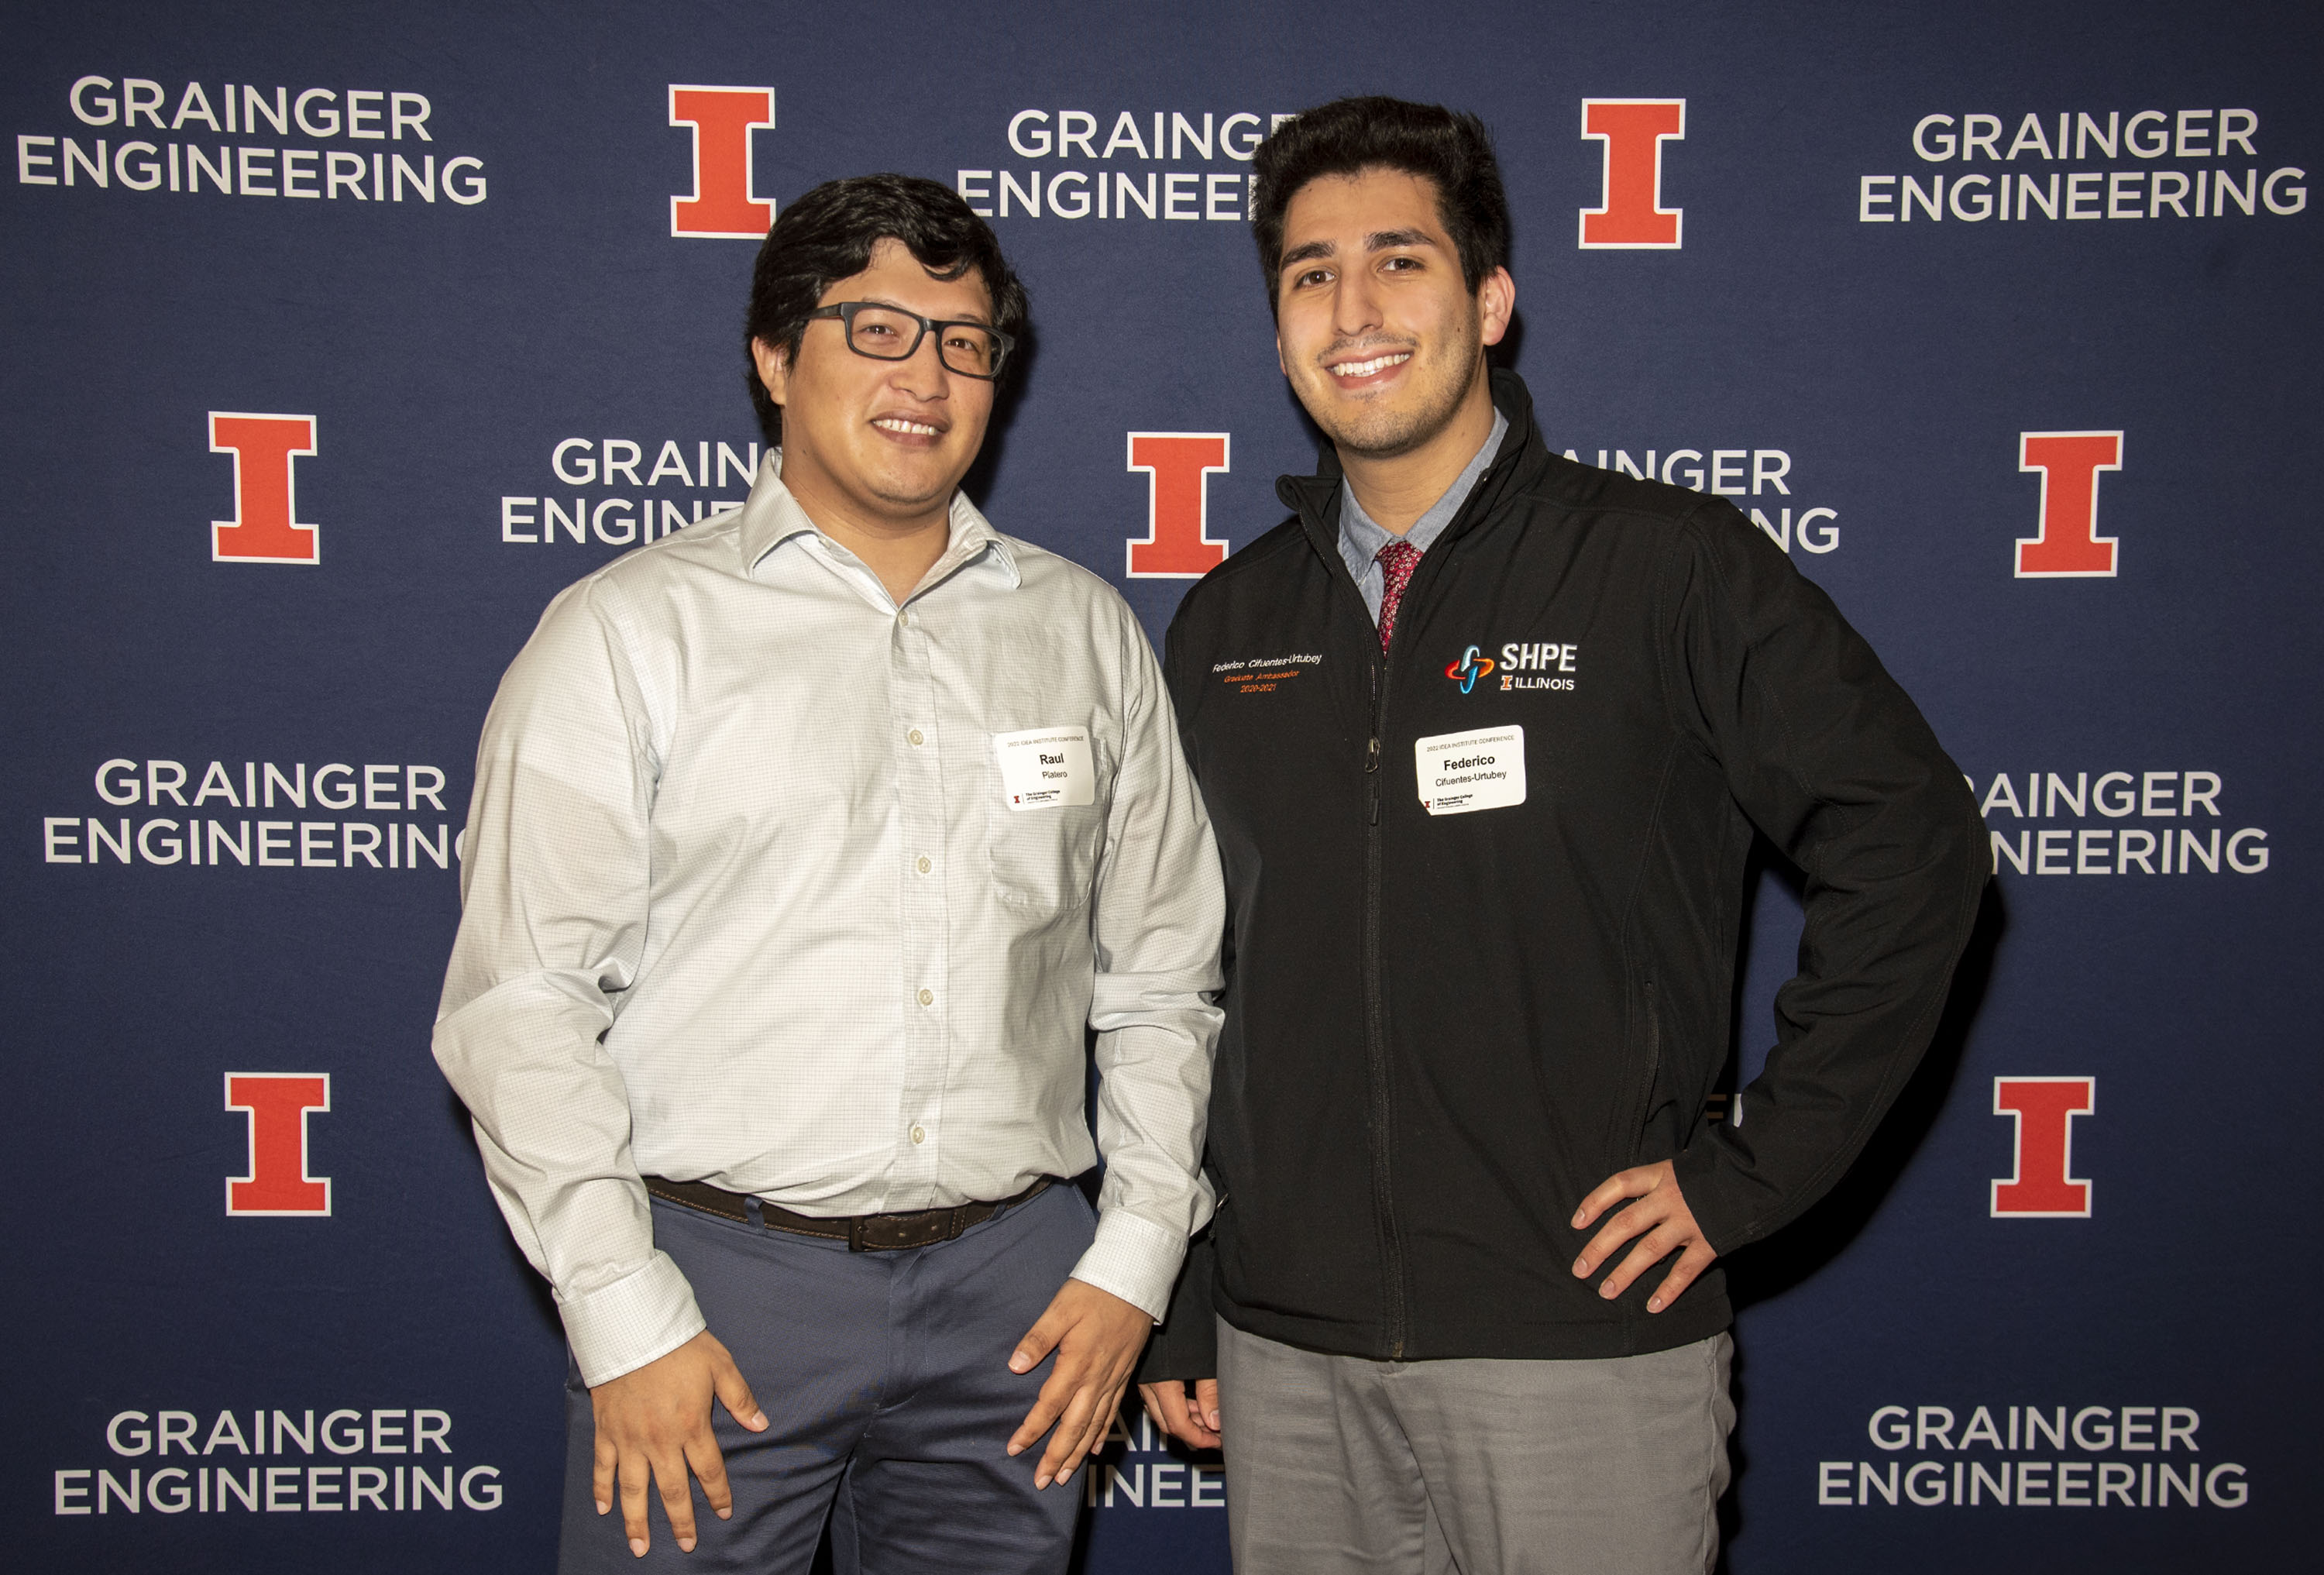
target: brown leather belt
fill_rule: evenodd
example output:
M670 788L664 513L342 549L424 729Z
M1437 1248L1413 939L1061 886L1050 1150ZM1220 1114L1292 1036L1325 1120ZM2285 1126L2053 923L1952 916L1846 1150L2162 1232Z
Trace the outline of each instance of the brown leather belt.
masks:
M1015 1196L991 1202L974 1202L954 1207L902 1213L825 1218L799 1214L745 1194L733 1193L703 1183L679 1183L655 1176L641 1177L650 1196L746 1224L754 1203L766 1229L846 1242L851 1251L881 1251L914 1248L950 1240L1008 1208L1028 1202L1049 1186L1054 1178L1042 1177Z

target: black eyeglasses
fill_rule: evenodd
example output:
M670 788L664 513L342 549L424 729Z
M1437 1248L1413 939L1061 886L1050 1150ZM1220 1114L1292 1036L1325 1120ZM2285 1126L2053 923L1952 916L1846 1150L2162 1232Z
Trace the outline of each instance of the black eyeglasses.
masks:
M996 379L1015 341L1012 336L982 323L966 320L932 320L895 307L865 301L848 301L824 306L807 314L807 319L837 318L843 322L851 350L876 360L900 361L912 357L929 331L937 333L937 354L942 365L955 373L984 380Z

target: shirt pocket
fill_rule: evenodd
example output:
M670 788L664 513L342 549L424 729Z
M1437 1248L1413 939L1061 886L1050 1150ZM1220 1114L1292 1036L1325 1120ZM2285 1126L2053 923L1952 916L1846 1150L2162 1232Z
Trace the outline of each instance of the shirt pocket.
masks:
M1070 912L1087 904L1102 844L1111 792L1111 751L1093 737L1085 769L1093 774L1088 802L1012 807L1012 794L989 740L985 817L987 854L995 892L1002 902L1031 913L1054 915Z

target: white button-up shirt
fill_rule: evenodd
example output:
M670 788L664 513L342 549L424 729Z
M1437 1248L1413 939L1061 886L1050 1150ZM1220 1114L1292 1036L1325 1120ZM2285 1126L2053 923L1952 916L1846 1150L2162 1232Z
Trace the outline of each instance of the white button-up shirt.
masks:
M862 561L817 530L783 484L770 452L746 506L627 555L558 594L503 679L483 732L462 870L464 911L433 1040L438 1061L470 1110L493 1193L530 1261L551 1281L583 1378L594 1386L659 1357L705 1327L683 1274L655 1246L641 1174L709 1183L819 1217L904 1211L1012 1196L1043 1174L1076 1175L1096 1160L1085 1112L1085 1027L1096 1030L1097 1138L1107 1160L1095 1240L1073 1274L1160 1316L1186 1245L1213 1206L1199 1171L1220 987L1223 898L1214 845L1148 639L1121 597L1092 573L997 531L956 496L946 551L900 609ZM1011 808L993 737L1047 728L1086 730L1093 801Z

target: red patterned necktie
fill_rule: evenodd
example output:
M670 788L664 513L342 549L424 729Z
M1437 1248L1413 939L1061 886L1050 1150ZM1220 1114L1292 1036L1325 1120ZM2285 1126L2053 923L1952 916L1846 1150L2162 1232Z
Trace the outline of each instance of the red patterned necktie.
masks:
M1383 653L1388 649L1394 630L1401 597L1416 566L1421 552L1407 541L1397 539L1382 547L1375 557L1383 572L1383 585L1379 621L1379 631Z

